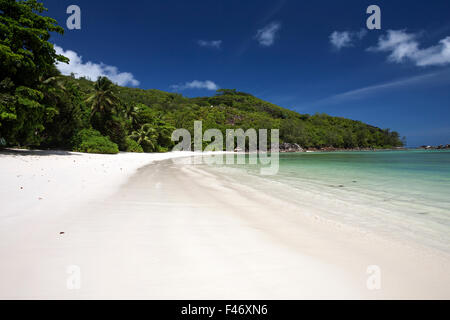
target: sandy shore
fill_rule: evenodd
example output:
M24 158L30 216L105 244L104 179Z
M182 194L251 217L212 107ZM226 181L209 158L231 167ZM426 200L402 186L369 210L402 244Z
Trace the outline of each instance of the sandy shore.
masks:
M61 152L2 152L0 156L0 200L2 204L0 215L0 298L55 299L111 298L178 299L265 299L354 298L358 299L397 298L450 298L449 257L419 248L390 242L302 214L302 208L294 207L267 194L262 194L225 181L198 166L174 162L168 159L190 155L185 153L147 154L91 155ZM372 265L379 266L381 289L369 290L367 268ZM74 269L80 289L73 289Z

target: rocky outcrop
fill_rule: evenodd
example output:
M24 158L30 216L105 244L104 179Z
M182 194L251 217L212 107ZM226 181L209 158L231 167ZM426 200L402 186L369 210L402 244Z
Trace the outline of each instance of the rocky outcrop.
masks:
M421 149L430 150L437 150L446 149L450 149L450 144L446 144L448 145L431 146L425 146L425 145L420 147Z
M299 145L295 143L289 143L285 142L285 143L280 144L279 148L280 152L304 152L305 150Z
M378 151L399 150L407 150L406 148L402 147L395 147L387 149L380 149L369 147L364 147L346 148L326 147L322 147L318 148L307 148L306 151L309 152L333 152L354 151Z

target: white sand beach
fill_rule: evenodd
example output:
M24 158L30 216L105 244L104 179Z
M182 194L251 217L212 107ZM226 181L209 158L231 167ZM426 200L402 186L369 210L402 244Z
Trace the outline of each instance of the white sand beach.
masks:
M411 244L397 243L329 221L276 198L223 180L197 166L169 160L194 155L189 153L97 155L64 152L0 151L0 299L313 299L318 298L351 299L434 299L450 299L450 256ZM377 265L380 271L380 289L369 290L367 267ZM70 288L67 284L74 266L80 270L80 288Z

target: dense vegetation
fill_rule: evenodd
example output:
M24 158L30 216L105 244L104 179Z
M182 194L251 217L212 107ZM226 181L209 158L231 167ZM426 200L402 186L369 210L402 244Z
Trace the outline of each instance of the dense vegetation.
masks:
M0 146L24 146L28 147L61 148L85 152L115 153L119 150L133 152L164 152L172 148L171 133L176 128L185 128L193 133L194 120L203 120L203 129L216 128L224 132L230 128L280 129L281 142L295 143L307 148L333 147L338 148L374 147L378 148L395 147L403 145L397 132L377 128L357 121L320 114L312 115L300 114L264 101L249 94L228 89L220 89L214 97L188 98L176 93L120 87L103 77L94 82L81 78L61 76L55 66L56 61L67 62L66 58L56 54L49 40L51 32L64 33L53 19L39 15L46 9L35 0L17 2L13 0L0 0Z

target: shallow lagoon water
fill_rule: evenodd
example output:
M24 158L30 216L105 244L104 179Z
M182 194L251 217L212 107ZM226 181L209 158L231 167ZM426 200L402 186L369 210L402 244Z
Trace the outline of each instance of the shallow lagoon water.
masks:
M260 176L260 165L216 165L204 167L223 177L260 191L269 193L290 203L296 204L302 213L319 214L326 218L402 240L412 240L443 251L450 251L450 151L407 150L409 151L343 152L329 152L280 154L280 170L275 176Z

